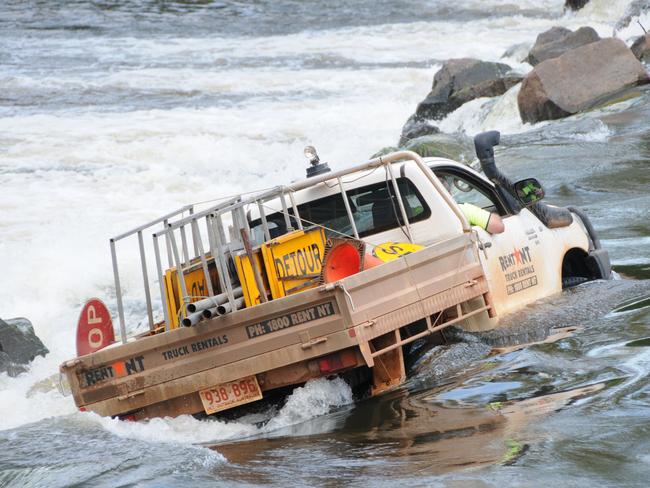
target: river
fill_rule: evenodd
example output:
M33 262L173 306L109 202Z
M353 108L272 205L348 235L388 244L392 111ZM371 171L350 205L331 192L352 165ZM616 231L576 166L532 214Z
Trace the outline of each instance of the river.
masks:
M636 20L650 28L647 12L621 27L631 1L593 0L579 13L563 12L563 0L462 0L258 1L8 1L0 2L0 317L27 316L51 353L15 379L0 373L0 487L105 487L246 486L264 483L287 486L647 486L650 475L650 222L650 93L592 112L557 121L524 126L518 118L515 89L498 98L473 100L442 120L441 129L462 138L493 128L504 134L496 155L500 168L515 179L533 175L544 183L549 203L582 207L590 216L612 261L618 280L587 284L527 308L520 320L578 328L570 338L490 357L460 349L453 372L444 376L424 357L402 389L375 399L355 400L345 382L319 380L293 392L284 406L234 421L199 421L189 417L137 423L122 422L76 411L72 399L61 395L50 380L61 362L73 356L76 321L82 302L97 295L115 306L108 238L180 206L294 180L304 176L303 147L311 143L334 170L363 161L383 147L396 144L403 124L427 92L440 62L456 56L495 61L514 43L533 43L537 34L555 25L594 27L602 37L615 34L627 41L642 32ZM134 255L122 261L126 291L140 279ZM126 302L129 318L142 311L142 296ZM531 67L508 57L512 68L524 73Z

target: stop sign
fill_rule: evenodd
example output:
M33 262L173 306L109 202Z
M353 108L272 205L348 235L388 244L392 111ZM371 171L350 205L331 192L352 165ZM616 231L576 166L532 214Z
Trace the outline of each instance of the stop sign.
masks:
M92 298L84 306L78 320L76 340L77 355L82 356L94 352L107 346L115 341L114 331L109 311L103 302L96 298Z

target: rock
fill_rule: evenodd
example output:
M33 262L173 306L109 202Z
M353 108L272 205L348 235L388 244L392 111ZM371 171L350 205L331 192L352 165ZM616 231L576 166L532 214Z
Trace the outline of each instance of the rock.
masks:
M533 47L528 54L527 61L534 66L545 60L555 58L572 49L600 40L600 38L594 29L590 27L582 27L574 32L563 27L554 27L540 34L539 34Z
M582 9L589 1L590 0L566 0L565 3L565 9L567 9L575 11Z
M492 347L506 347L531 343L542 342L549 336L551 328L550 324L540 326L537 324L525 324L506 327L501 327L488 331L472 333L483 343Z
M410 150L417 153L422 157L443 157L462 162L468 159L472 159L474 155L472 141L460 135L453 135L440 133L420 137L410 140L402 149Z
M16 318L5 320L0 319L0 372L8 372L9 376L14 376L25 370L24 366L29 363L38 355L45 356L49 351L35 334L32 324L28 319L22 318Z
M440 119L470 100L481 97L492 97L500 95L522 80L520 76L510 74L511 69L507 64L486 62L474 59L463 58L448 60L435 75L431 92L427 96L417 107L415 117L421 119Z
M624 42L616 38L608 38L568 51L559 57L547 60L536 66L525 78L518 96L518 105L521 118L525 122L557 119L589 109L612 100L627 90L641 84L649 83L650 79L642 64L637 60Z
M631 49L636 58L643 61L650 61L650 34L646 34L637 38L636 38L631 47Z
M526 62L528 54L531 49L531 43L524 42L513 45L505 51L501 57L501 59L508 58L516 60L518 62Z
M410 140L419 137L439 133L440 131L437 127L431 124L426 120L415 115L412 115L407 121L403 127L398 146L403 146Z
M437 134L426 135L407 141L405 145L400 147L389 146L385 147L378 151L369 158L371 159L402 150L409 150L417 153L422 157L443 157L462 162L474 158L474 150L473 141L469 138L461 134L455 134L435 133Z

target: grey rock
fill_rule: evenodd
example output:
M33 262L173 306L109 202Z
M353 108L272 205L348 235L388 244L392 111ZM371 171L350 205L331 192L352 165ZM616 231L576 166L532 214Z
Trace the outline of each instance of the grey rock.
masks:
M582 9L589 1L590 0L566 0L565 3L565 9L569 9L575 11Z
M614 38L608 38L568 51L559 57L546 60L535 67L525 78L518 96L518 105L521 118L525 122L535 122L560 118L590 109L616 99L635 86L650 82L649 75L622 40Z
M449 134L439 133L419 137L408 141L402 148L408 150L415 152L422 157L442 157L451 159L457 161L464 161L470 159L474 156L474 151L471 139L467 138L460 134Z
M491 347L479 341L469 341L437 346L426 353L416 360L412 367L415 376L421 378L425 377L429 379L439 379L446 378L465 369L472 363L487 357L491 351Z
M513 59L519 62L525 62L529 53L531 49L531 43L524 42L522 43L514 44L505 51L501 57L501 59L508 58Z
M489 331L472 333L482 342L492 347L506 347L524 344L544 341L550 334L551 326L548 324L544 326L540 326L537 324L523 324L509 327L501 327Z
M10 376L15 376L26 369L24 366L28 364L38 355L44 356L49 352L34 332L33 326L29 320L24 318L16 318L4 320L0 319L0 372L7 372Z
M637 38L636 38L631 47L632 52L636 58L642 61L650 61L650 34L646 34Z
M419 137L439 133L440 131L437 127L428 122L426 119L421 118L416 115L412 115L407 121L403 127L398 146L403 146L410 140Z
M554 27L540 34L539 34L533 47L528 54L527 61L534 66L545 60L558 57L572 49L601 40L594 29L590 27L582 27L574 32L563 27Z
M463 104L479 97L492 97L501 95L521 80L520 76L511 74L511 69L507 64L486 62L474 59L463 58L448 60L436 74L433 81L432 90L418 106L415 115L418 119L440 119L455 110Z

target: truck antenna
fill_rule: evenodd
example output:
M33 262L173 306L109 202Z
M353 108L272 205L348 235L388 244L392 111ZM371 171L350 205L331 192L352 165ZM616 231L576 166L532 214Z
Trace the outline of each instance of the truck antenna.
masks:
M644 32L644 34L645 34L649 33L647 31L641 23L640 20L637 20L637 22Z

